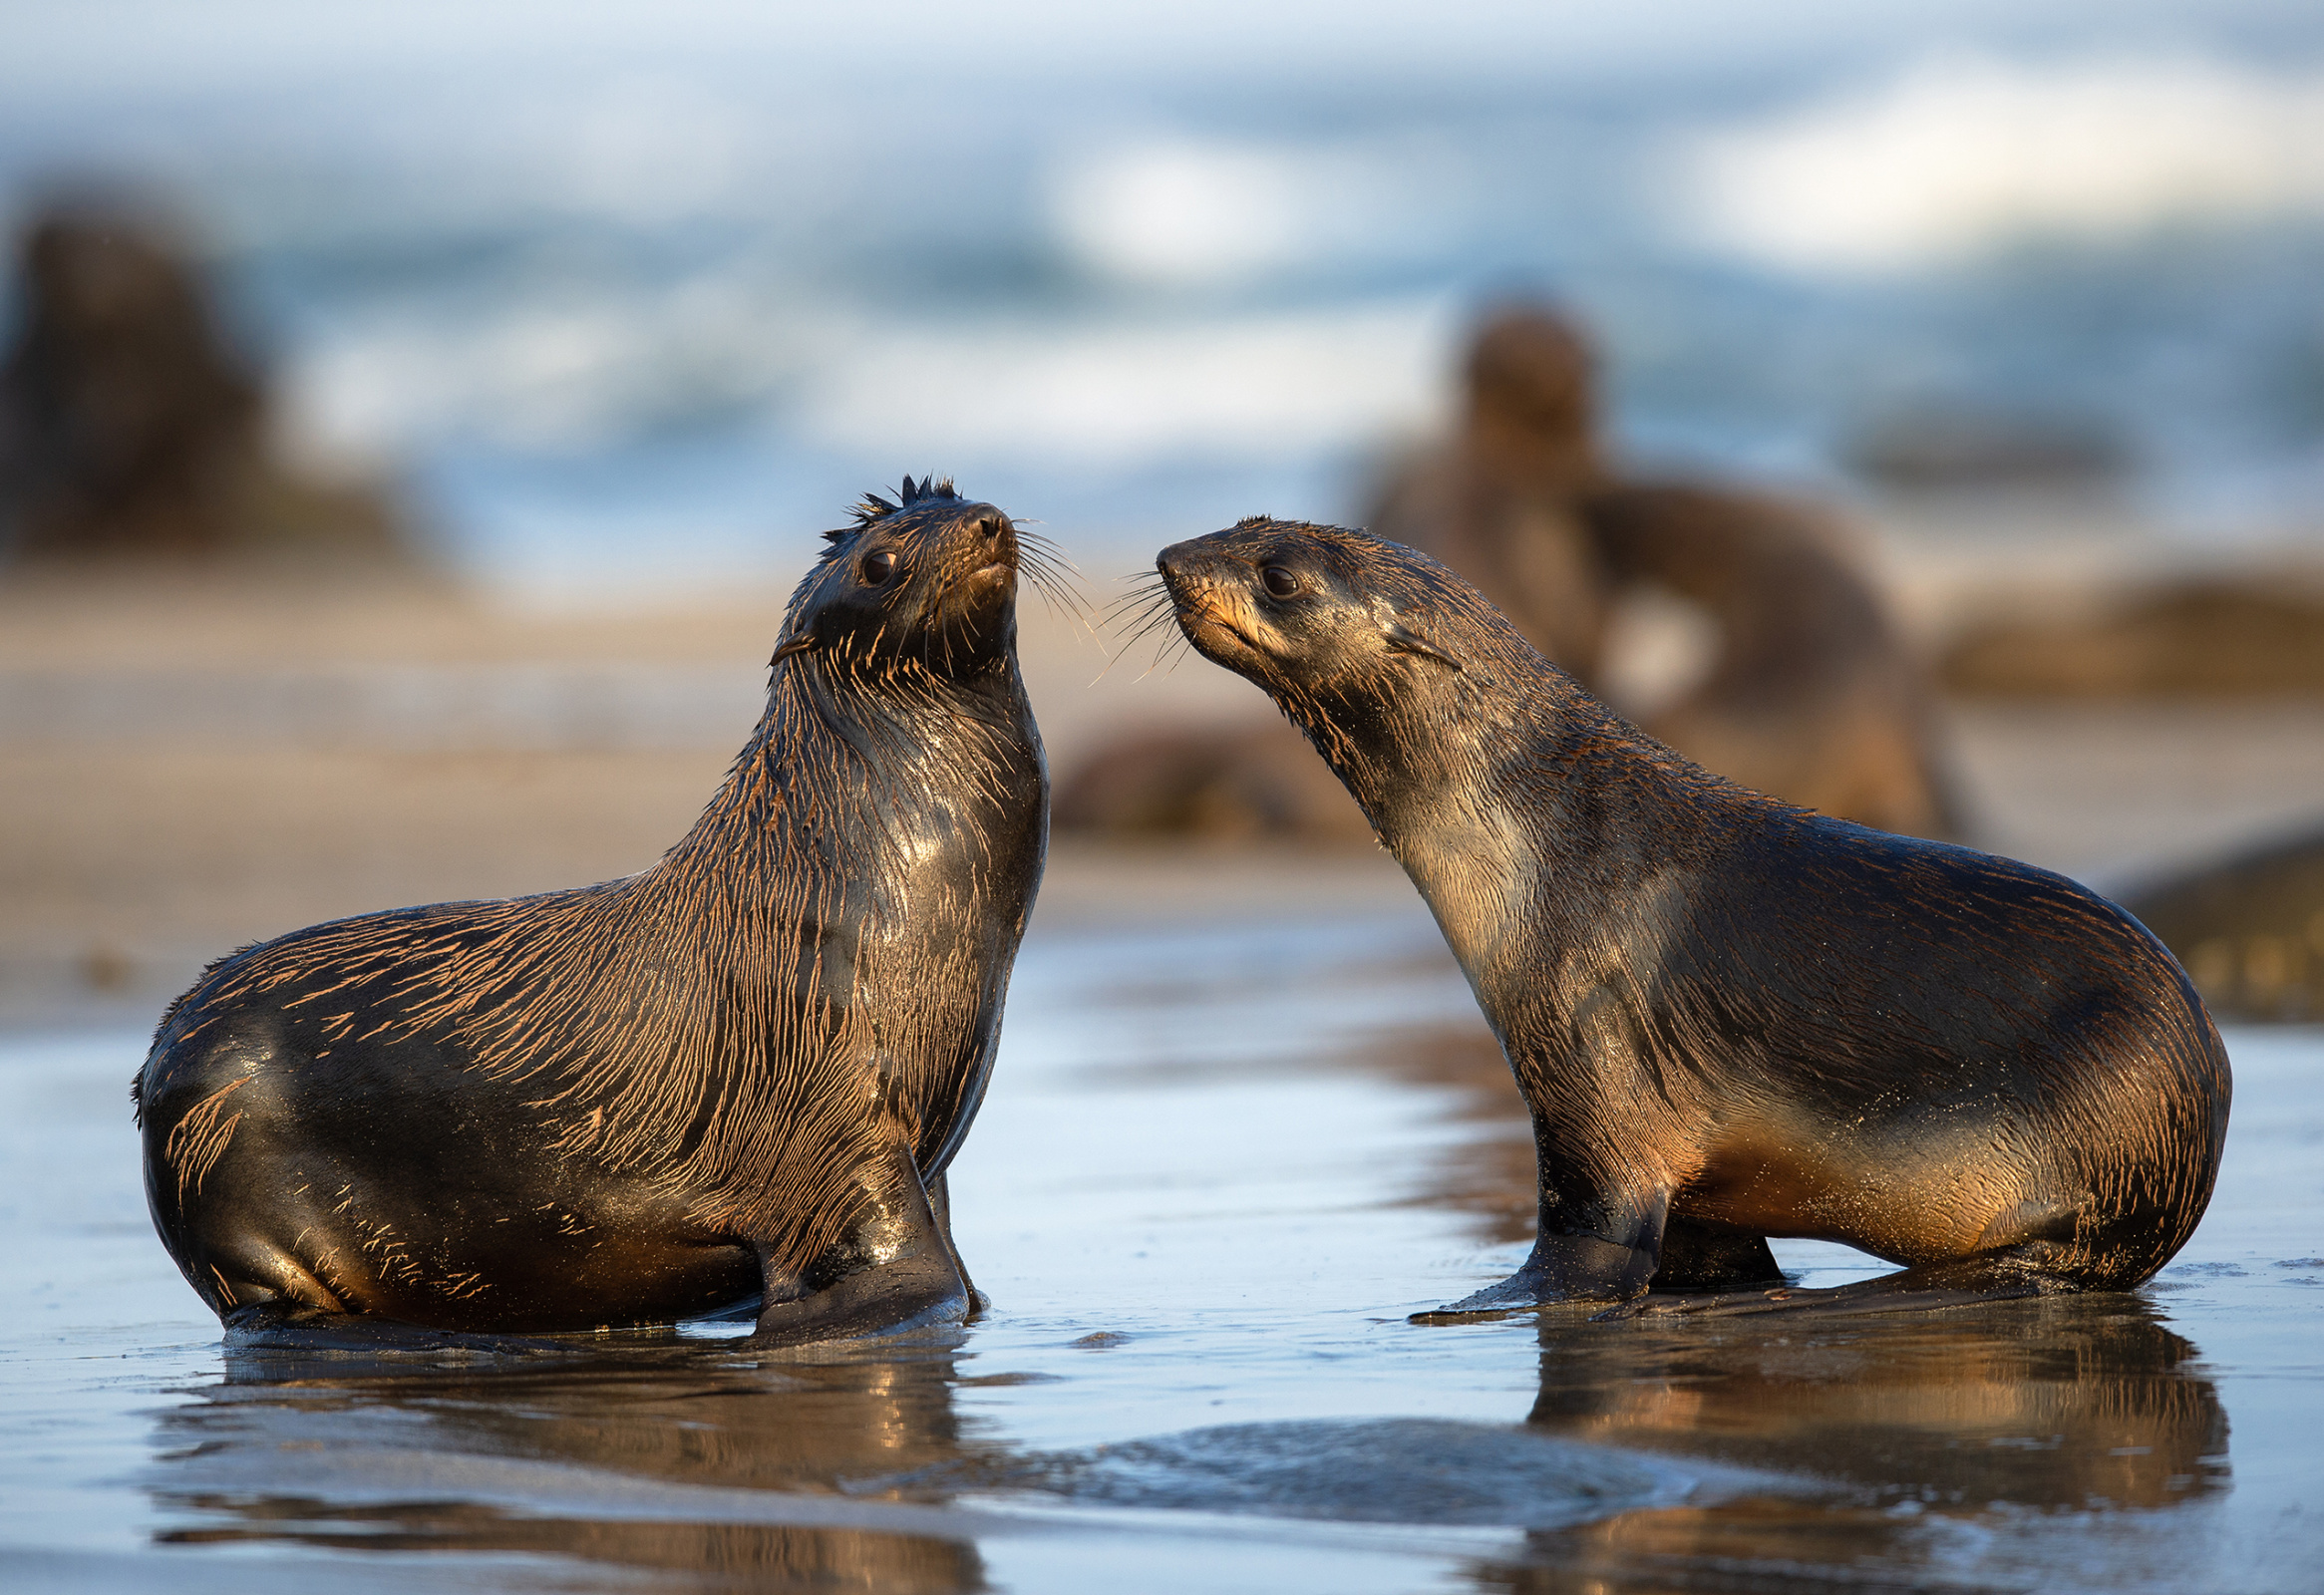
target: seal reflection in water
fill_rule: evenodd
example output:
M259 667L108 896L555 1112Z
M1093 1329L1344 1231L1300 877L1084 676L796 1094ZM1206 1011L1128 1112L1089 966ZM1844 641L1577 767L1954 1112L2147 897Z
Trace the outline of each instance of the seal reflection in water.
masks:
M1925 1302L2065 1288L2125 1289L2146 1280L2187 1240L2211 1193L2227 1120L2228 1062L2197 996L2169 955L2125 912L2059 875L1962 848L1875 831L1767 798L1699 769L1617 718L1532 649L1472 586L1417 551L1341 528L1254 518L1159 555L1162 593L1195 649L1262 686L1332 766L1430 904L1516 1076L1533 1120L1539 1204L1534 1250L1518 1273L1444 1310L1487 1313L1561 1301L1626 1301L1656 1286L1729 1292L1782 1283L1765 1236L1828 1237L1907 1266L1839 1293L1841 1304L1919 1290ZM1771 1306L1754 1294L1719 1302L1721 1311Z
M441 1356L382 1339L382 1354L321 1344L354 1336L238 1338L224 1348L225 1381L156 1416L150 1487L166 1545L270 1544L382 1555L426 1551L440 1558L527 1556L547 1577L486 1576L473 1582L506 1590L604 1587L629 1571L645 1589L854 1590L891 1595L952 1595L991 1587L965 1516L946 1521L947 1496L898 1488L897 1477L981 1454L989 1442L963 1435L953 1385L979 1382L941 1353L905 1342L888 1361L877 1342L779 1363L729 1355L726 1341L673 1341L651 1330L498 1353L484 1336ZM458 1573L441 1571L429 1586L465 1587Z
M574 1328L695 1316L761 1299L759 1344L813 1341L968 1316L975 1298L949 1238L943 1173L970 1125L991 1067L1007 981L1046 856L1048 776L1015 656L1019 532L999 509L906 478L900 505L869 497L791 599L766 715L705 814L656 866L614 882L528 898L416 907L321 925L240 952L216 965L166 1013L137 1085L150 1204L163 1239L193 1287L230 1325L283 1313L368 1314L452 1330Z

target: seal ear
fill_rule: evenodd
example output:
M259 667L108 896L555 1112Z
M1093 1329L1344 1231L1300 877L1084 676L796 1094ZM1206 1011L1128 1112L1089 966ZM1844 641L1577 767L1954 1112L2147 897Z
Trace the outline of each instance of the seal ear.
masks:
M813 634L809 633L794 637L778 646L769 660L770 667L778 664L787 657L813 648L817 643Z
M1387 647L1391 652L1408 654L1432 659L1458 672L1464 670L1461 663L1408 628L1398 619L1391 618L1383 624L1383 636Z

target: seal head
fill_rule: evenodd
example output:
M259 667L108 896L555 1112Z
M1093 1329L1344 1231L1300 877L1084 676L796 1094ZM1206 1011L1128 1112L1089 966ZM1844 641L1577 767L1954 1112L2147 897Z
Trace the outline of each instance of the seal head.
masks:
M1164 548L1156 562L1190 643L1207 658L1274 688L1297 690L1379 676L1391 656L1426 659L1458 672L1462 661L1428 637L1432 612L1459 599L1466 585L1436 561L1407 548L1405 562L1384 570L1367 552L1382 545L1334 527L1251 516L1226 531Z
M886 667L903 660L954 677L990 669L1016 642L1015 601L1021 554L1020 538L1011 519L992 504L961 499L949 479L916 482L906 476L898 503L870 494L856 507L854 525L827 533L829 548L792 600L786 631L775 661L805 652L820 652L835 663Z

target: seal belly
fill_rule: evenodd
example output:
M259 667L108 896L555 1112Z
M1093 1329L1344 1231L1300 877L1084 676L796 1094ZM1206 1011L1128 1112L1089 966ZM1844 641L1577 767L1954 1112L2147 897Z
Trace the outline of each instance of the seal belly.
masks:
M1701 1169L1674 1198L1671 1215L1767 1236L1831 1240L1907 1266L1958 1258L2028 1237L2006 1232L2008 1215L2077 1204L2053 1183L2044 1157L2033 1154L2032 1138L1999 1117L1924 1111L1918 1106L1883 1116L1851 1122L1781 1105L1719 1134L1707 1149Z
M762 1276L750 1247L692 1226L681 1206L633 1181L517 1162L452 1161L472 1144L456 1133L436 1140L425 1160L350 1151L327 1154L257 1125L227 1152L183 1213L177 1259L190 1280L221 1313L272 1299L337 1312L369 1313L432 1327L564 1329L674 1320L732 1306L758 1294Z

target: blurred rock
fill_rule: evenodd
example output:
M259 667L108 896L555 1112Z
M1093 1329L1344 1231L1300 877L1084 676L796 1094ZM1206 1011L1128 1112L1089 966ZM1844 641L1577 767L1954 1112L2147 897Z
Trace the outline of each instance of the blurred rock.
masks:
M159 217L118 202L62 203L33 218L19 240L19 321L0 369L0 552L15 563L168 560L195 563L248 558L374 565L410 562L406 540L385 497L374 489L314 481L281 467L267 452L267 398L261 375L228 347L186 248Z
M2217 1018L2243 1021L2288 1022L2324 1019L2324 829L2254 849L2223 861L2191 869L2126 894L2122 901L2179 959Z
M1859 475L1887 486L1909 490L2090 487L2121 476L2132 463L2131 452L2120 439L2093 424L2054 419L1956 413L1900 415L1867 431L1846 449L1846 461Z
M1227 840L1298 838L1326 842L1368 843L1374 833L1358 805L1296 730L1279 719L1270 719L1213 731L1158 729L1126 735L1104 746L1060 784L1053 802L1053 822L1060 827L1127 836L1198 836Z
M1941 663L1943 685L1957 694L1988 697L2139 697L2176 695L2324 695L2324 592L2313 582L2205 579L2185 580L2125 599L2092 617L1998 623L1970 630L1953 645Z
M1473 581L1544 655L1598 691L1606 689L1608 626L1625 588L1658 590L1702 613L1719 635L1708 671L1645 728L1707 767L1769 794L1885 829L1939 836L1958 834L1961 820L1948 797L1924 669L1888 621L1875 591L1827 517L1774 498L1701 486L1623 481L1604 466L1596 439L1592 355L1584 337L1559 316L1518 306L1491 315L1478 330L1466 369L1468 404L1458 435L1400 463L1365 520L1375 534L1424 549ZM1064 785L1057 822L1107 831L1368 838L1369 829L1316 757L1287 724L1253 721L1209 737L1193 731L1140 734L1106 747Z

